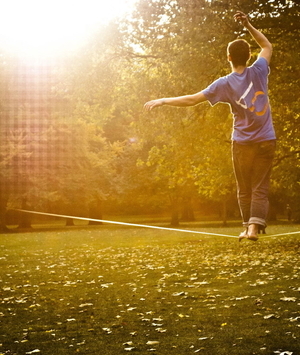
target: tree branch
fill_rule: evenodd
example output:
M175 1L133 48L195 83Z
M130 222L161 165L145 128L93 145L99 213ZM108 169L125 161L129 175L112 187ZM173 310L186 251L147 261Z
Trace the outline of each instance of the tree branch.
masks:
M279 165L280 165L281 162L286 159L291 158L292 158L298 154L300 154L300 150L297 150L292 153L284 155L281 156L276 158L275 161L274 165L273 166L275 167Z

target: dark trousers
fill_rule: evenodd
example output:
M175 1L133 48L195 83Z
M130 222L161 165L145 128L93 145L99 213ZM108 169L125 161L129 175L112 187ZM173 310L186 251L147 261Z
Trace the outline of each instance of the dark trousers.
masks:
M233 164L237 185L237 191L238 201L243 221L243 225L246 227L250 224L257 224L266 227L266 220L269 208L268 195L272 165L275 153L276 144L275 140L247 144L243 145L233 141L232 148L232 154Z

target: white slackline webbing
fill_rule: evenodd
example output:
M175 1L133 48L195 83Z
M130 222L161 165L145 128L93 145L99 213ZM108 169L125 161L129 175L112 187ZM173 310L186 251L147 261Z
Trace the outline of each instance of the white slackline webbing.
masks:
M281 233L280 234L266 235L262 236L265 238L270 237L274 237L283 236L287 235L300 234L300 231L294 231L296 232Z
M124 222L114 221L99 219L95 219L82 217L65 215L49 213L42 212L38 212L29 210L17 209L13 210L17 211L34 214L65 218L75 219L87 221L101 222L111 224L139 227L155 229L172 231L189 233L207 235L220 236L234 238L238 239L238 237L236 236L206 232L196 231L192 230L182 229L163 227L147 225L130 223ZM293 232L273 235L265 236L262 237L275 237L279 236L295 234L299 234L300 232L300 231L295 231L297 232Z

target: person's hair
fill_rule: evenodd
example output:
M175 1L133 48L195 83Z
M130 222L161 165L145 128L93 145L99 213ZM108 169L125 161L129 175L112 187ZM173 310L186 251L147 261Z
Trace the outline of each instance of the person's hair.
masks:
M231 61L234 67L241 66L246 66L248 59L249 61L250 55L250 47L249 43L245 40L241 39L238 39L233 41L228 44L227 51L228 55L230 55L231 59Z

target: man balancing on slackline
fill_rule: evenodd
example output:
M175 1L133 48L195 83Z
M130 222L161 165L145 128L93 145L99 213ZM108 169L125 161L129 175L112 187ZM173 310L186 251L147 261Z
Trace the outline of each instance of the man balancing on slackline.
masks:
M232 138L232 157L237 186L239 205L245 229L239 236L239 240L246 239L256 241L260 231L265 229L269 204L268 199L268 194L272 164L275 152L276 140L268 97L268 84L269 64L272 54L272 45L262 33L251 25L247 16L239 11L234 15L234 19L243 25L253 37L261 49L257 59L252 66L246 67L251 55L249 43L241 38L229 43L227 49L228 61L230 62L232 71L229 75L219 78L205 89L195 94L169 98L163 98L150 101L145 104L144 108L149 111L157 107L165 105L184 107L193 106L205 101L209 101L211 105L221 102L230 104L234 120Z

